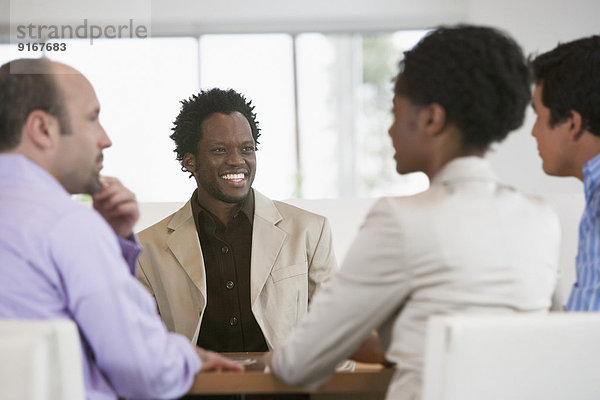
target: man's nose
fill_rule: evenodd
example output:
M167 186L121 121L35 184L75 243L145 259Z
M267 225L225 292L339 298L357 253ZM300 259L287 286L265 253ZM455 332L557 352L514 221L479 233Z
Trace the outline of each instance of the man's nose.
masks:
M236 151L231 151L228 155L227 160L226 160L228 164L233 165L241 165L245 163L245 161L240 151L234 150Z
M112 141L111 141L103 127L101 127L101 131L100 146L102 149L107 148L112 146Z

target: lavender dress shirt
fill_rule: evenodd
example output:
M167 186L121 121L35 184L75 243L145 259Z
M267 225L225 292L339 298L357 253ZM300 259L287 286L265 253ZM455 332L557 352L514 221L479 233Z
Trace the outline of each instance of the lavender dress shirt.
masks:
M70 318L78 325L82 346L84 375L87 398L92 400L122 397L141 399L179 397L188 391L201 362L186 337L167 332L156 311L152 296L135 280L135 262L141 248L135 243L118 239L110 227L98 213L73 201L63 187L46 171L23 156L12 154L0 154L0 318L37 319Z

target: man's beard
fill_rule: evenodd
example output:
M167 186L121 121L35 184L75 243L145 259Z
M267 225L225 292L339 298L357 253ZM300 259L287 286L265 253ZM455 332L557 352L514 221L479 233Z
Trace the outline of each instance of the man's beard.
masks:
M217 185L209 184L205 184L201 182L200 183L203 189L213 197L218 200L231 204L236 204L244 202L250 192L250 187L244 196L238 197L229 196L224 193L219 189Z
M99 178L99 174L95 174L85 185L84 192L91 195L101 192L104 188L104 186L101 182Z
M214 198L223 202L231 204L236 204L244 202L248 196L250 192L254 178L249 176L249 185L248 190L243 196L239 197L235 197L229 196L222 191L216 183L202 181L201 179L197 179L198 184L209 194ZM198 170L195 170L195 176L197 177L201 176Z

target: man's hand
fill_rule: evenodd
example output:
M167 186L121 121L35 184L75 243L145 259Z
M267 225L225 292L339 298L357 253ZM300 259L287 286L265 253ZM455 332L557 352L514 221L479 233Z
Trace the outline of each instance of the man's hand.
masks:
M199 347L196 347L196 351L200 358L202 362L202 366L200 372L215 371L229 371L240 372L244 370L244 367L238 364L227 358L223 357L218 354L211 351L205 350Z
M94 209L96 209L110 225L118 236L124 238L129 238L133 232L133 228L139 217L138 205L134 194L124 186L117 178L111 177L101 177L100 180L104 188L99 192L92 196Z

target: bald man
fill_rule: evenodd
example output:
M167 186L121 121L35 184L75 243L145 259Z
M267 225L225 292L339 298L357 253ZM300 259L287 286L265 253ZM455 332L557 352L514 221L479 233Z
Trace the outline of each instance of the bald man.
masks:
M99 121L100 106L92 85L82 74L70 67L44 59L19 59L0 66L0 261L0 319L71 319L78 325L83 355L83 368L87 399L148 398L177 398L188 391L197 371L213 369L241 370L237 365L215 354L192 346L185 337L167 332L155 310L154 300L134 278L136 260L140 250L132 231L139 214L135 196L116 179L99 176L103 165L102 151L112 144ZM70 194L91 193L95 211L71 201Z

